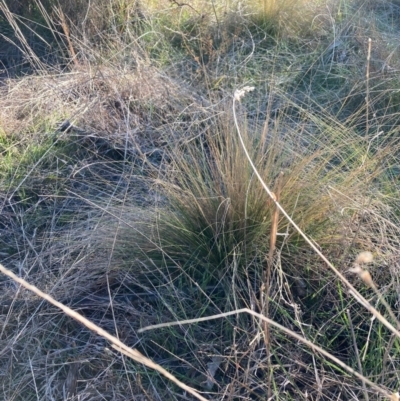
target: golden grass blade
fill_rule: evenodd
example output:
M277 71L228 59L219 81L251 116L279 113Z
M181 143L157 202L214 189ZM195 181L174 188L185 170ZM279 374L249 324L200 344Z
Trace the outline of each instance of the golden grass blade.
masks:
M267 318L269 315L269 306L270 288L271 274L273 267L274 258L275 252L279 218L279 209L273 204L272 213L272 217L270 237L270 246L265 274L263 281L264 291L260 290L261 302L263 309L263 313ZM268 378L268 399L270 399L272 395L271 377L273 373L271 367L271 358L270 347L271 349L270 332L268 323L264 321L263 323L264 335L264 340L266 348L267 359L267 363L269 371ZM275 201L279 202L282 184L283 172L278 175L275 191ZM264 303L262 298L265 295Z

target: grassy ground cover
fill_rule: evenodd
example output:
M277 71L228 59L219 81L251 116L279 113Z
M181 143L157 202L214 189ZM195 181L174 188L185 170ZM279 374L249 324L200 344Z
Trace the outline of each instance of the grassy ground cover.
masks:
M210 400L398 400L400 347L399 320L399 206L400 4L393 0L322 0L176 1L94 0L89 4L76 0L61 4L52 0L0 1L0 263L149 358ZM157 400L196 399L157 371L136 362L112 348L107 341L7 277L0 274L0 389L5 400ZM245 308L263 315L291 331L297 338L251 314L235 313L220 318L139 331L145 326L228 313ZM256 171L289 217L307 237L297 230L277 207L257 177ZM362 297L394 327L393 331L372 314ZM249 86L255 88L239 99L238 91ZM316 253L320 252L332 263L341 277ZM312 344L331 354L320 353Z

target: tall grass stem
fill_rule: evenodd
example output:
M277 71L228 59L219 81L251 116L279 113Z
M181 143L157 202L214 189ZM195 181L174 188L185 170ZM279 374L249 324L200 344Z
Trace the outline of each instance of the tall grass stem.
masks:
M255 88L252 87L245 87L241 90L236 90L233 99L233 112L234 122L241 145L252 168L259 181L276 206L294 228L335 274L348 288L353 295L384 325L400 339L400 332L386 319L382 316L378 310L368 303L368 302L340 272L333 265L292 219L282 206L276 201L273 193L266 184L253 162L246 148L239 126L236 113L236 102L240 102L241 97Z

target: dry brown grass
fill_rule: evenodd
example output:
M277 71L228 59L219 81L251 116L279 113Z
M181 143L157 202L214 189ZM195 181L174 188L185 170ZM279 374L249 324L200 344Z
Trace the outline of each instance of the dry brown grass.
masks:
M398 80L396 5L383 0L362 4L277 1L253 5L259 8L286 4L271 23L276 8L259 15L233 1L200 8L201 0L189 6L170 1L149 3L148 8L126 1L113 8L95 0L82 29L76 29L87 10L63 5L71 46L79 63L67 59L60 70L54 63L31 75L2 81L0 104L0 255L2 263L34 285L88 318L211 399L264 399L267 393L280 400L382 399L398 390L398 341L361 304L330 272L280 214L276 229L271 225L273 205L254 177L237 139L230 108L233 90L250 84L257 88L238 111L238 123L251 155L265 182L274 189L280 172L284 171L279 203L335 267L394 326L397 318L399 265L398 160L397 96ZM110 349L103 340L2 276L0 303L0 381L5 399L33 399L70 399L157 400L191 398L161 376ZM270 355L265 354L259 302L267 254L270 258L269 319ZM376 289L369 288L350 270L360 249L372 252L375 260L364 274L372 277ZM139 333L140 327L190 319L192 323ZM368 37L372 37L368 104L365 100ZM341 361L332 363L315 348L299 345L299 341L318 345ZM359 382L343 371L343 363L358 372L367 377ZM293 338L276 329L278 323L303 339ZM74 127L56 131L59 124L68 120ZM394 311L394 317L387 313L383 301ZM236 312L248 308L253 316ZM207 316L225 316L210 322Z

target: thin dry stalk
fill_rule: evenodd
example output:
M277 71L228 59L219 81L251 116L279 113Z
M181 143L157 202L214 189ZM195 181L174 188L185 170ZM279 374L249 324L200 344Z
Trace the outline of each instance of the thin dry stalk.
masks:
M146 331L160 328L186 324L195 323L226 317L242 313L247 313L266 322L270 325L275 327L290 336L311 348L314 352L318 352L335 363L339 366L365 383L380 394L392 400L398 400L396 393L389 393L389 391L379 386L371 381L360 373L356 371L334 356L320 347L291 330L264 316L247 308L243 308L241 309L232 311L206 317L172 322L148 326L138 330L139 333Z
M274 205L272 212L272 219L270 237L270 244L269 253L267 259L267 263L266 270L264 274L263 284L264 288L260 293L262 298L265 293L265 300L260 302L263 307L263 313L267 318L269 315L269 305L270 289L271 273L273 268L274 258L276 247L276 241L278 228L279 214L279 209ZM271 398L272 394L271 382L272 376L271 359L270 350L271 346L270 341L270 335L268 323L264 320L263 324L264 334L264 340L266 348L267 364L269 372L268 375L268 398ZM282 171L278 177L275 190L275 200L279 203L282 183L283 173Z
M72 309L57 301L49 295L43 292L23 279L17 276L12 272L0 264L0 271L27 289L33 292L50 303L62 310L67 315L73 318L94 332L108 340L112 343L112 347L119 351L125 355L142 364L159 372L184 390L188 392L201 401L208 401L203 397L194 389L188 386L177 379L173 375L157 364L143 355L138 351L127 346L117 338L104 330Z
M238 123L236 113L236 102L240 102L240 100L247 92L252 91L255 87L245 87L241 90L236 90L233 100L233 111L234 121L240 142L251 167L259 181L276 206L294 228L306 242L327 265L341 281L344 284L348 287L349 291L355 298L359 302L369 311L385 326L399 338L400 338L400 333L387 319L382 316L378 310L371 305L369 303L355 288L344 276L325 256L304 232L300 228L293 220L281 205L275 200L275 196L266 184L253 162L246 148Z
M70 51L70 57L73 61L75 65L75 66L79 67L80 65L71 39L70 34L69 28L66 20L65 15L61 8L58 8L54 7L54 9L60 20L60 23L68 43L69 53Z
M370 69L370 65L371 53L372 41L370 37L368 40L367 66L366 67L366 99L365 97L366 103L366 137L368 137L369 129L369 85Z
M5 1L1 1L0 4L0 10L4 15L7 21L12 28L16 37L21 41L22 48L9 38L2 34L0 34L1 37L11 43L22 51L26 58L39 70L44 70L45 68L44 64L40 60L27 41L25 36L21 30L16 20L15 16L9 9Z

